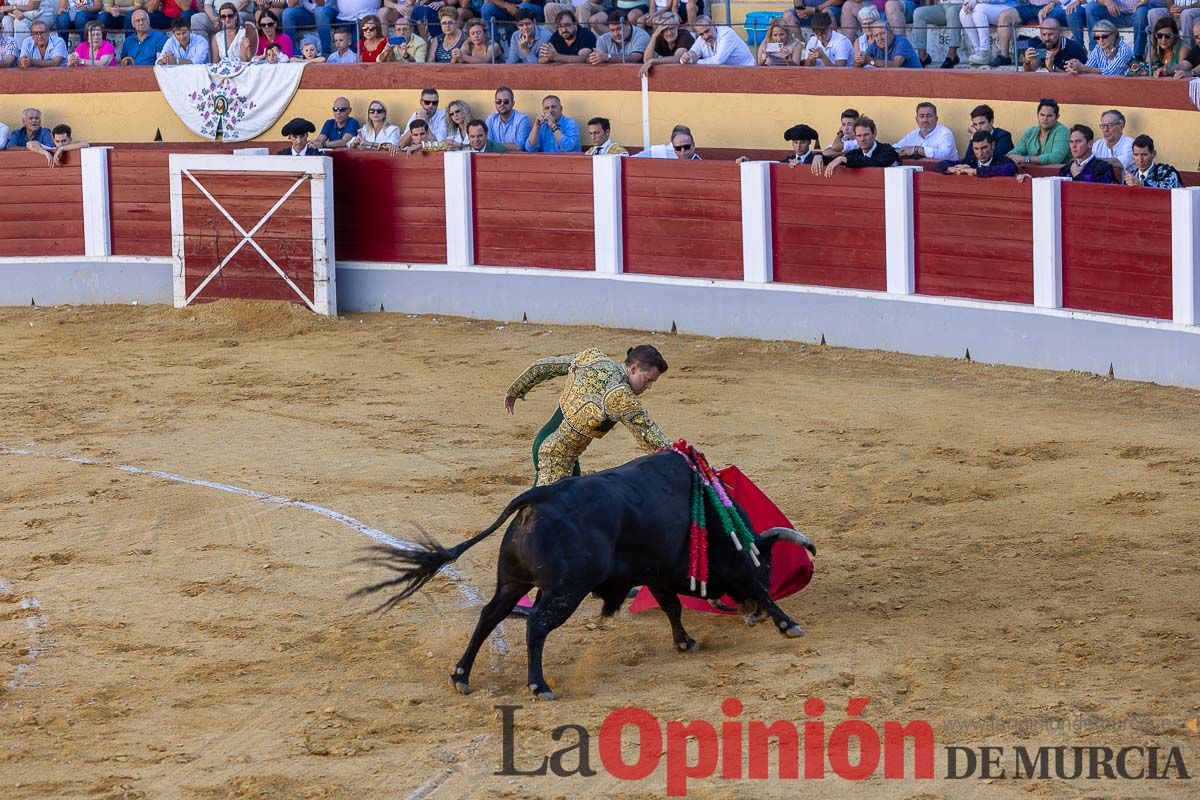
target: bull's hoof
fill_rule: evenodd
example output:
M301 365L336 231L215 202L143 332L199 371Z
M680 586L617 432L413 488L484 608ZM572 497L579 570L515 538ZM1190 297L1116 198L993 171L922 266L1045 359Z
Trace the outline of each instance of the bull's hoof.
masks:
M699 643L689 638L685 641L679 642L677 644L678 649L682 652L693 653L697 653L701 650Z
M530 688L536 699L540 700L549 701L555 700L555 694L548 688L540 688L535 684L531 684Z
M451 679L452 684L455 690L461 694L465 695L469 694L471 690L467 681L457 677L452 676Z
M802 628L798 624L794 624L780 632L790 638L798 638L804 636L805 634Z

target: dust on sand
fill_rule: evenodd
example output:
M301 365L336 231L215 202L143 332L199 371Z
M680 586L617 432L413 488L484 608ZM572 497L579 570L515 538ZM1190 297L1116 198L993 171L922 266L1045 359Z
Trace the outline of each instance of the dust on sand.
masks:
M468 698L451 693L447 679L476 615L444 577L387 617L366 617L370 603L345 596L380 574L353 562L369 542L345 526L302 510L114 469L0 453L0 797L268 798L660 796L664 772L633 785L609 778L496 777L502 752L496 704L520 703L516 764L527 768L558 747L549 732L568 721L595 731L609 710L642 705L662 719L721 719L720 699L739 696L749 718L803 720L803 699L822 697L835 725L849 697L869 697L868 721L929 719L941 744L1179 744L1194 771L1198 736L1183 726L1200 713L1197 691L1196 512L1200 491L1199 394L1190 391L1054 373L805 345L383 314L323 321L289 306L222 303L181 312L163 308L8 309L0 312L0 443L179 473L320 503L405 538L420 527L451 543L483 527L530 478L529 442L552 410L557 391L545 386L507 418L500 402L508 382L534 358L597 345L617 354L637 340L659 344L673 366L645 400L664 429L750 474L821 547L815 581L783 605L809 632L798 642L726 617L691 614L684 621L704 648L698 656L673 653L668 626L658 613L597 622L591 602L547 643L546 666L560 701L536 705L527 694L521 624L504 623L509 654L485 647ZM873 778L866 784L877 797L1153 796L1168 790L1162 782L895 782ZM692 783L695 797L860 796L864 786L843 782L721 782ZM489 596L498 536L460 562L465 579ZM618 430L588 451L585 469L609 467L637 454Z

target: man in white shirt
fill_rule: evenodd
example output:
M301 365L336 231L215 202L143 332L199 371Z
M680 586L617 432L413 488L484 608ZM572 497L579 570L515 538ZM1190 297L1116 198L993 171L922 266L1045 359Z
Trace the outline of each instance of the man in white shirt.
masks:
M431 136L435 141L444 141L449 139L449 129L447 116L444 109L439 109L440 97L436 89L423 89L420 96L420 108L411 115L406 125L401 138L401 148L409 143L409 129L413 121L420 119L424 120L428 125Z
M710 17L701 15L695 19L695 41L690 49L680 54L680 63L687 64L754 66L756 62L745 41L730 27L717 27Z
M1102 113L1099 127L1103 138L1093 143L1092 150L1094 156L1107 161L1115 167L1119 166L1127 172L1135 168L1132 150L1133 138L1124 134L1126 119L1120 111L1111 109Z
M804 66L831 67L843 67L849 65L853 57L853 46L849 39L833 27L833 18L828 12L820 11L813 15L811 22L813 34L807 41L803 55Z
M917 128L909 133L894 145L901 159L912 159L957 160L958 154L953 134L948 128L939 124L936 106L932 102L925 101L917 105L916 112Z
M204 36L192 32L189 20L177 16L172 25L172 35L167 41L157 59L157 64L166 65L208 64L209 59L209 44Z
M695 151L694 140L689 127L681 124L675 126L672 130L669 144L653 145L630 157L633 158L701 160L699 155Z

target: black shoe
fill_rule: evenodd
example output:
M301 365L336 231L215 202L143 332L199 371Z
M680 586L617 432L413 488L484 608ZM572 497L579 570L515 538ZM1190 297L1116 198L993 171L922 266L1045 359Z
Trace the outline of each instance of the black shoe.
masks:
M997 55L989 62L989 66L994 68L997 67L1012 66L1013 62L1011 59L1005 56Z
M957 56L951 57L949 56L944 59L939 69L951 69L960 64L960 62Z
M919 58L922 68L930 66L933 60L927 54Z

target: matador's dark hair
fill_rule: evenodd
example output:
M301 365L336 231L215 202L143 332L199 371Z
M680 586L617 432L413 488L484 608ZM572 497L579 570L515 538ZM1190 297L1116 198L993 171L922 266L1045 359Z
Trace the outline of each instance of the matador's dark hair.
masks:
M628 349L625 365L637 364L644 369L657 369L661 373L665 373L668 369L668 365L664 357L653 345L641 344Z

